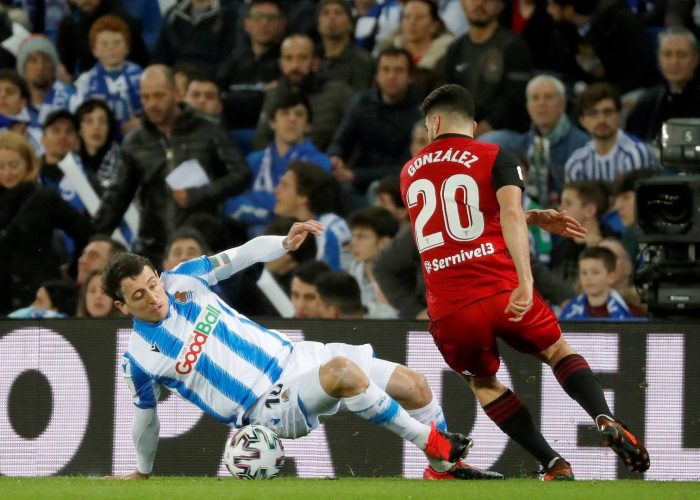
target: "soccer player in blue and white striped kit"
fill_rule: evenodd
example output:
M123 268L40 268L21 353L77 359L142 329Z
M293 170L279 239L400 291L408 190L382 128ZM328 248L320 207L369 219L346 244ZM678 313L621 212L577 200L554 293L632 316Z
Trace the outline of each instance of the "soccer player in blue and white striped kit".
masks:
M342 406L360 417L386 428L414 444L424 451L430 462L431 479L503 478L500 474L474 468L461 461L472 445L471 439L461 434L447 432L442 409L434 398L423 376L401 365L374 358L371 345L323 344L315 342L292 343L284 334L262 327L235 311L210 290L210 286L256 262L273 260L298 247L309 233L317 235L324 229L318 221L294 223L287 236L264 236L213 256L192 259L159 276L150 261L138 255L125 253L113 259L103 276L104 289L123 313L133 317L133 332L121 366L136 404L132 433L138 456L138 470L120 479L141 479L150 477L158 441L159 425L156 409L160 385L167 387L226 425L237 427L248 424L265 425L284 439L304 436L319 425L319 416L335 414ZM276 405L264 405L272 391L289 395Z

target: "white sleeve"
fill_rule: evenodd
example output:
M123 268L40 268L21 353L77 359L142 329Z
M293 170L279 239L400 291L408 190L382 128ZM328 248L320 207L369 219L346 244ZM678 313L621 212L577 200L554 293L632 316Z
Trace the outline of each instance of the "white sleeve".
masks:
M138 459L138 472L145 474L151 473L159 439L159 419L155 408L143 409L136 407L133 421L132 422L132 436Z
M249 241L243 245L219 253L209 258L214 268L215 275L217 280L223 280L257 262L268 262L277 259L288 252L282 245L285 237L281 236L260 236Z

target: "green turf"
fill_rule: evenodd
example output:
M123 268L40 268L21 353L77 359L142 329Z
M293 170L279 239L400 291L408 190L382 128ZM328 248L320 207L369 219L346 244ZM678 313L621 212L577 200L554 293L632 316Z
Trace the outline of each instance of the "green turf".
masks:
M0 498L64 498L71 499L114 498L131 500L164 498L173 499L203 499L230 498L263 500L312 499L319 498L337 500L348 498L388 498L449 500L482 498L492 500L508 498L557 499L655 499L700 499L700 483L684 482L651 482L624 480L614 481L588 481L545 483L532 479L517 479L502 481L482 481L436 482L396 479L360 479L308 480L289 478L281 478L269 481L241 481L230 478L153 478L147 481L107 481L95 478L73 477L45 478L4 478L0 479Z

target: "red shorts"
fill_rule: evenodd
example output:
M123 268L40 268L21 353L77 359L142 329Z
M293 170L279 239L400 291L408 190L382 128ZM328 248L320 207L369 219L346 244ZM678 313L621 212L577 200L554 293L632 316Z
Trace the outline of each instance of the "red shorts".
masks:
M556 316L547 304L535 293L532 307L519 322L512 322L507 319L513 316L504 312L512 292L504 292L470 304L436 321L431 321L429 327L435 343L449 366L458 373L475 376L486 377L495 375L501 365L496 338L500 338L515 349L521 352L534 353L542 351L550 346L560 338L561 332Z

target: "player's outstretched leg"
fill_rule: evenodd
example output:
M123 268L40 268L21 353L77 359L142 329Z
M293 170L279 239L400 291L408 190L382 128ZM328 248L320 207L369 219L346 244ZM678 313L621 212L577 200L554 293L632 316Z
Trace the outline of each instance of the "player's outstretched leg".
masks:
M623 461L630 470L638 472L645 472L650 466L649 454L643 444L619 421L614 418L604 397L602 386L585 359L571 348L562 337L541 354L551 367L557 380L568 395L577 402L592 417L603 436L603 444L611 448Z
M438 430L447 431L447 425L442 408L433 394L425 377L421 374L402 365L375 358L371 362L369 373L370 379L374 381L381 387L385 387L386 392L400 404L412 418L426 425L433 423ZM504 479L503 475L492 471L477 468L461 460L455 463L428 457L430 465L424 469L423 478L431 480L443 480Z
M328 395L334 398L343 398L346 407L358 416L375 424L384 427L419 447L428 457L455 462L465 456L472 444L472 440L465 435L438 430L434 425L429 427L411 417L396 401L369 379L359 367L348 358L342 357L334 357L320 368L319 375L321 386Z
M573 480L574 476L570 466L557 452L552 449L534 423L530 413L519 397L509 389L501 384L495 377L475 377L463 375L479 401L486 414L500 429L529 453L539 460L543 467L544 475L543 480ZM567 467L561 467L565 463Z

